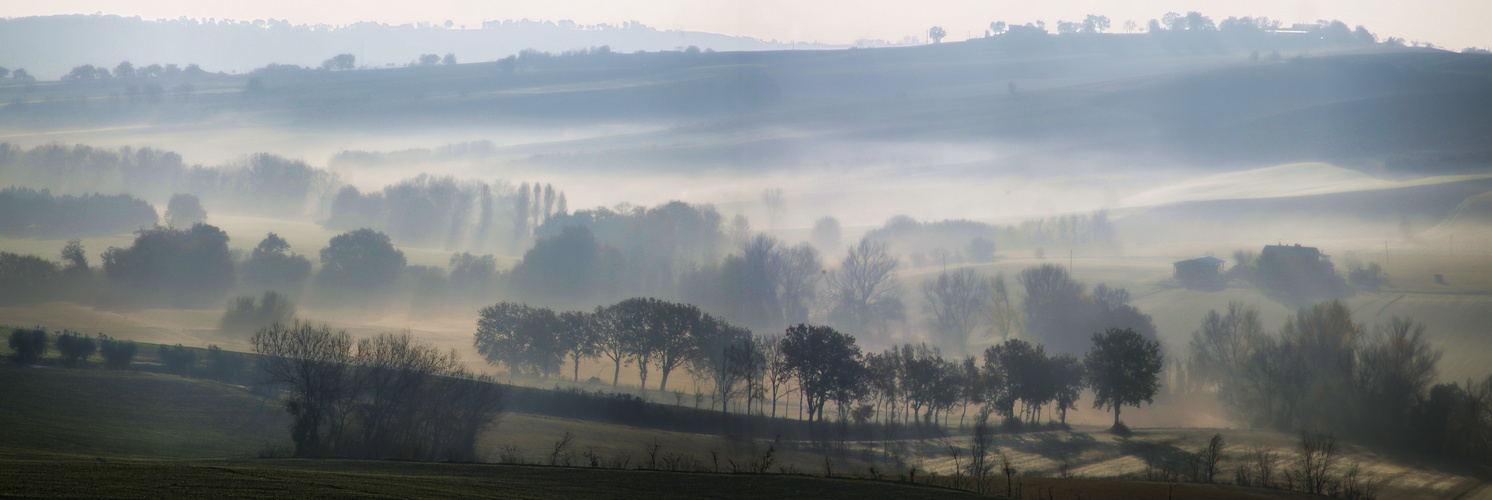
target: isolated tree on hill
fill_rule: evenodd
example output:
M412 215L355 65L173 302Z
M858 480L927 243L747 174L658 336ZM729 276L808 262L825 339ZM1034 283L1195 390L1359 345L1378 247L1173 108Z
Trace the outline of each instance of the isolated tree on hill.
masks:
M439 63L441 59L440 55L432 54L424 54L418 57L418 61L419 65L424 66L433 66Z
M11 73L12 79L29 83L34 82L35 78L31 76L27 70L23 68L17 68Z
M452 53L448 53L442 58L441 62L442 64L450 66L457 64L457 60L456 56Z
M190 194L175 194L169 201L165 215L165 219L168 226L185 228L197 223L205 222L207 218L207 212L203 208L198 197Z
M801 324L787 329L783 342L783 352L788 364L793 369L809 410L809 419L813 420L815 415L822 421L824 404L837 393L853 393L862 385L864 368L861 362L861 351L854 338L826 326L812 326Z
M883 332L889 320L902 318L904 314L900 285L896 273L898 262L896 257L891 255L885 243L862 239L857 246L851 247L839 268L829 274L828 283L831 304L829 314L832 322L854 331L861 331L872 328Z
M935 26L929 29L928 35L931 40L935 43L940 43L947 35L946 31L942 27Z
M365 228L341 234L332 238L327 247L320 251L321 270L318 279L327 284L368 290L379 289L390 285L396 281L407 265L403 252L395 248L386 234Z
M1138 30L1139 26L1134 20L1127 20L1122 24L1126 32L1132 33L1137 30Z
M11 71L7 68L0 66L0 79L3 79L10 75Z
M998 35L1003 33L1007 31L1007 24L1003 21L998 21L990 23L990 30L993 34Z
M1094 392L1094 408L1101 409L1108 408L1114 411L1116 428L1119 424L1122 405L1139 406L1140 402L1151 403L1160 386L1158 376L1163 364L1159 342L1145 339L1133 330L1112 328L1103 333L1096 333L1092 335L1093 346L1084 361L1089 383Z

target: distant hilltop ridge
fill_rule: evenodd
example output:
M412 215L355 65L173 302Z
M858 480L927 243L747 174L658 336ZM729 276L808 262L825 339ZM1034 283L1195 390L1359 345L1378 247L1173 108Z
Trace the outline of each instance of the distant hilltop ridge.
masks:
M843 48L826 44L785 42L694 31L661 30L635 22L616 24L580 25L570 21L492 20L478 26L448 26L423 23L398 25L365 22L342 26L293 24L285 20L170 19L148 20L139 18L97 14L26 17L0 20L0 67L25 68L38 79L55 79L81 63L111 67L123 60L142 66L148 64L197 64L211 72L244 72L273 63L315 66L338 53L354 53L360 67L376 67L409 64L425 53L454 54L460 62L491 61L529 49L555 53L604 46L616 52L683 50L691 46L701 50L736 51Z

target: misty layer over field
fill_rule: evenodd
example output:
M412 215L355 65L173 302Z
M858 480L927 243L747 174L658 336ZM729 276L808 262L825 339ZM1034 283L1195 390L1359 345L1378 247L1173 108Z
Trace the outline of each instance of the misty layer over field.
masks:
M501 378L524 413L702 433L717 411L724 434L776 451L771 429L797 434L785 441L839 440L836 454L908 473L910 455L939 471L974 474L957 450L929 440L1068 430L1068 425L1101 425L1122 436L1011 445L1023 468L1112 476L1175 481L1190 450L1128 438L1128 426L1184 426L1332 432L1363 446L1482 460L1492 449L1492 383L1484 360L1492 350L1492 108L1492 55L1416 48L1332 21L1286 29L1260 18L1213 21L1195 13L1139 34L1111 34L1065 22L1056 36L1037 26L995 26L987 38L907 47L736 52L715 45L656 51L655 30L506 23L479 30L361 26L333 29L79 17L0 21L0 40L52 26L116 26L130 39L262 38L285 46L271 65L211 46L158 55L201 66L147 66L130 48L57 51L60 80L0 76L0 325L18 325L10 353L37 363L55 343L65 366L86 365L94 332L110 359L132 342L157 342L164 371L254 386L252 372L299 384L286 360L322 357L340 373L322 394L298 394L289 406L296 455L469 460L519 452L475 443L503 398L487 375ZM468 57L460 50L493 37L553 31L634 42L556 53L533 50ZM403 356L423 362L420 381L393 398L362 393ZM412 63L387 67L389 46L349 54L365 37L409 41ZM441 405L470 409L427 431L394 431ZM1241 469L1239 484L1288 487ZM1300 446L1326 446L1326 435L1308 434ZM242 75L215 71L257 65Z

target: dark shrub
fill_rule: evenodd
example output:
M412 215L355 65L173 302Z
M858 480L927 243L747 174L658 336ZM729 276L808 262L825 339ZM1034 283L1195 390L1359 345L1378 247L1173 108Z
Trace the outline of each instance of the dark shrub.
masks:
M99 349L107 367L113 369L122 369L128 367L132 362L138 350L138 345L131 340L119 340L100 335L99 344Z
M93 338L75 333L65 331L56 338L56 346L65 364L72 365L76 364L80 361L85 361L98 351L98 346Z
M21 364L28 364L35 363L46 354L47 348L46 332L41 329L16 329L10 334L9 345L13 352L11 357L13 362Z
M173 346L162 345L159 352L161 360L169 372L181 375L186 375L197 363L197 355L195 351L185 347L180 344Z
M209 378L225 382L239 382L248 375L246 359L242 354L226 351L215 345L210 345L205 356Z

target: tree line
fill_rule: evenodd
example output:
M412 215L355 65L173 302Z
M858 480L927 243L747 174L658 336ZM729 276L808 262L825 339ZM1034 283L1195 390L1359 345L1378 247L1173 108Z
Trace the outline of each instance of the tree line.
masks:
M1266 331L1257 309L1234 302L1224 312L1210 311L1189 344L1191 372L1198 382L1217 391L1217 396L1236 421L1258 428L1319 431L1330 430L1364 442L1471 458L1492 457L1492 377L1482 381L1436 383L1441 352L1431 347L1424 324L1398 317L1371 327L1354 321L1348 307L1334 300L1301 308L1273 334Z
M1094 407L1114 410L1116 428L1122 407L1151 401L1158 389L1163 356L1158 343L1129 329L1112 328L1091 334L1091 347L1081 359L1072 355L1047 356L1044 347L1015 338L987 348L980 357L946 359L935 346L906 344L880 353L863 353L855 338L828 326L801 324L786 328L781 334L757 335L690 305L649 298L631 298L590 311L556 311L505 301L482 309L473 344L489 363L516 374L539 377L555 376L569 363L572 378L578 381L580 363L593 359L608 362L613 368L612 384L617 386L622 368L635 367L644 388L650 375L656 373L658 390L667 391L669 376L681 369L694 376L697 394L709 390L712 408L728 411L735 402L737 412L777 416L779 404L787 408L796 396L799 418L824 422L827 408L836 409L840 421L909 421L928 425L947 424L954 409L1000 415L1015 424L1040 422L1043 408L1052 404L1062 420L1086 388L1094 390Z
M89 194L80 196L68 195L54 195L47 189L37 190L15 187L0 189L0 214L6 214L0 221L0 235L42 239L84 237L119 234L143 227L155 226L159 219L154 208L150 203L125 194L115 195Z

